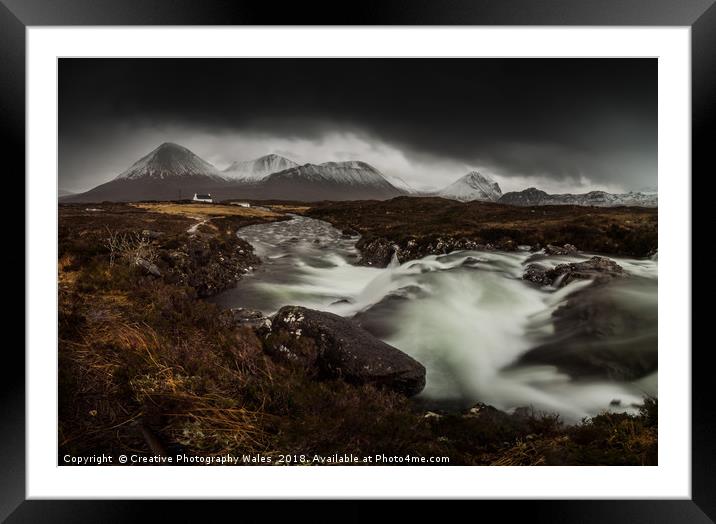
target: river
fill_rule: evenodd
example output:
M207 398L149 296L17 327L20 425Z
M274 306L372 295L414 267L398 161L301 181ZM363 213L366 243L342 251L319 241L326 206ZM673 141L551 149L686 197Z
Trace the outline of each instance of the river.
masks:
M559 289L536 286L521 279L525 265L534 260L546 265L586 260L591 254L547 257L524 250L515 252L463 251L402 262L395 257L387 269L356 265L360 255L355 246L358 237L346 237L326 222L295 216L291 220L245 227L237 234L251 244L263 263L234 287L211 300L223 306L256 309L270 315L285 305L298 305L330 312L354 319L370 332L420 361L427 369L427 386L418 399L439 406L468 406L480 401L508 411L524 405L559 414L569 422L607 410L632 411L645 395L657 396L657 260L613 257L630 275L600 288L597 293L584 292L589 281L577 281ZM582 311L600 311L597 301L620 313L592 327ZM557 308L577 303L575 315L564 315L558 330L552 315ZM537 347L550 347L539 363L528 363L522 358ZM583 304L578 301L594 300L596 304ZM623 378L622 368L630 372Z

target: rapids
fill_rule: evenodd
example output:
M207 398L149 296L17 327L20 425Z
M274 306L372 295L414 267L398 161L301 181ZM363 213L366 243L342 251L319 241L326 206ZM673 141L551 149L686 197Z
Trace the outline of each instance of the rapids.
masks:
M360 255L355 246L358 237L347 237L326 222L295 216L291 220L245 227L237 234L250 243L264 263L233 288L212 299L224 307L244 307L272 314L284 305L300 305L353 318L368 331L419 360L427 368L427 384L419 399L429 405L464 407L481 401L507 411L522 406L558 413L569 422L607 410L634 410L645 394L657 396L657 369L630 380L611 379L608 374L570 374L551 362L527 365L519 359L532 349L547 343L560 348L552 313L590 283L580 280L560 289L540 288L521 279L526 264L536 261L548 265L585 260L589 255L549 257L531 252L463 251L402 262L395 257L387 269L356 265ZM604 363L605 368L620 365L624 348L655 361L657 349L657 259L630 259L610 256L630 274L629 278L608 284L600 293L629 314L629 322L599 343L613 361Z

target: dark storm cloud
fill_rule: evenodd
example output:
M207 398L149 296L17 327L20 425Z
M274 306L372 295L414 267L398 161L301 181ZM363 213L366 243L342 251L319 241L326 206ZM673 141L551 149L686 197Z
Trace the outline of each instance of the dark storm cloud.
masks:
M318 140L333 133L351 133L378 144L389 144L417 163L450 163L484 167L503 177L536 177L570 180L589 179L593 184L621 184L629 189L656 184L657 113L657 61L651 59L61 59L59 85L60 175L70 177L84 155L103 156L101 151L89 151L88 143L102 150L101 129L114 130L113 143L104 144L105 150L121 149L121 128L129 141L133 130L181 128L202 135L238 134L300 140Z

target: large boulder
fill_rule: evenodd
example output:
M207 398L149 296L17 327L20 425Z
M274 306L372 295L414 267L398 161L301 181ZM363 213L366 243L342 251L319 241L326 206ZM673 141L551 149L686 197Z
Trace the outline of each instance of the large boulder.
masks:
M624 269L614 261L608 258L599 256L594 256L585 262L560 264L550 270L538 264L529 264L526 268L522 278L541 285L554 285L558 287L562 287L576 280L591 280L597 283L605 283L617 278L626 276Z
M616 286L616 282L602 286L591 286L574 294L552 314L554 335L543 344L526 352L520 359L520 364L553 365L572 376L582 378L597 377L618 380L636 380L658 370L658 351L657 308L638 300L625 300L629 297L642 295L647 282L637 279L625 285Z
M273 318L271 331L266 340L266 351L275 358L300 365L309 373L317 377L341 378L351 383L362 384L367 383L385 387L409 396L417 394L424 388L426 371L424 366L406 354L378 339L349 320L334 314L295 306L287 306L280 309Z

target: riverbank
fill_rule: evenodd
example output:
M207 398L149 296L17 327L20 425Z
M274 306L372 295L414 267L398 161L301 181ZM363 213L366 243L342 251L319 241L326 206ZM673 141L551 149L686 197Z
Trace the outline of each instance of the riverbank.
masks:
M563 246L568 244L589 252L638 257L648 257L657 251L658 231L658 209L633 207L603 208L575 206L538 206L532 207L512 206L487 202L460 202L438 198L399 197L388 201L364 201L320 203L303 212L308 216L326 221L349 234L360 234L361 238L356 247L361 251L363 264L385 267L396 252L401 262L417 259L432 254L442 254L465 249L515 251L522 245L537 250L549 245Z
M269 356L258 328L237 321L228 311L199 299L224 289L260 264L251 246L234 235L238 227L285 219L281 213L229 213L229 207L189 233L198 221L207 219L178 206L171 212L122 204L60 207L59 286L60 452L73 454L138 452L145 455L184 453L199 456L254 453L273 457L283 454L332 454L448 456L451 464L482 465L591 464L656 464L657 443L656 402L648 400L637 415L622 413L603 414L577 425L563 425L556 416L523 409L508 414L480 404L460 412L427 411L400 393L370 384L350 384L338 378L314 379L303 369Z

